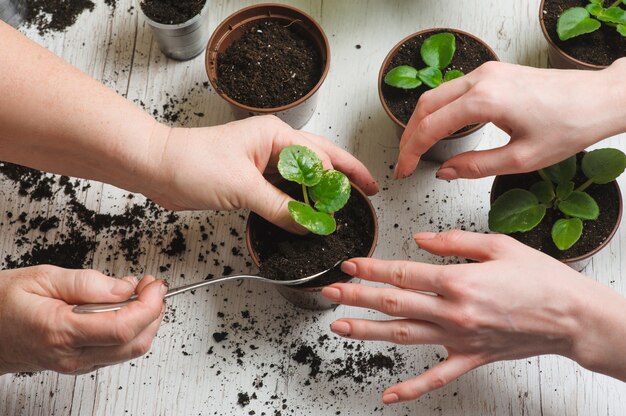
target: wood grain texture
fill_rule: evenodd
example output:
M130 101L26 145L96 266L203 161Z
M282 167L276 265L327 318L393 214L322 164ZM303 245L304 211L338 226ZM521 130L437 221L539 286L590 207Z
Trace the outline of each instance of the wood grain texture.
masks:
M346 343L329 333L328 324L340 316L376 318L377 314L343 307L322 313L296 311L270 287L250 282L217 287L174 298L151 352L144 358L75 378L47 372L28 377L0 376L0 415L243 415L253 411L258 415L531 415L625 415L625 384L584 370L569 360L550 356L488 365L413 403L382 408L379 395L386 386L411 377L438 361L439 347L420 346L395 348L383 343ZM491 179L446 183L434 179L435 165L424 161L414 176L399 183L390 179L398 151L395 129L381 108L375 82L384 56L401 38L421 29L440 26L467 30L489 43L503 61L543 67L547 66L546 47L537 22L539 0L442 0L436 3L419 0L288 0L287 2L309 13L323 25L332 47L331 71L321 91L320 106L305 130L326 136L364 161L379 180L384 192L372 199L379 213L381 235L376 257L438 262L444 261L418 250L410 240L411 232L463 227L484 232ZM160 53L147 26L138 15L133 0L118 0L115 12L101 3L66 32L40 37L34 29L22 29L30 37L122 95L162 115L162 106L175 97L183 111L176 125L209 126L232 120L228 106L203 83L207 80L202 56L186 63L169 60ZM201 279L209 273L219 275L227 265L238 271L250 271L241 239L245 222L240 213L205 213L180 214L188 247L184 256L169 259L149 240L143 241L140 264L133 266L120 258L111 260L106 241L100 239L92 267L119 277L131 273L150 273L168 278L174 284ZM626 232L623 226L609 247L596 257L585 273L626 296L626 283L621 277L626 269ZM330 380L327 371L335 368L332 360L354 357L358 348L368 354L380 352L397 357L397 370L392 376L385 370L367 376L361 384L348 377ZM80 196L86 205L103 213L115 213L143 198L126 199L126 191L93 182ZM13 189L0 183L0 212L20 210L28 212L62 212L67 202L60 193L54 200L38 204L17 196ZM308 366L296 363L291 357L302 343L315 346L323 361L321 374L311 380ZM215 0L210 7L211 29L229 14L255 1ZM6 222L0 238L1 256L18 253L12 239L14 227ZM493 126L488 126L483 148L505 143L507 137ZM245 408L237 405L239 391L257 395ZM623 135L604 144L626 149ZM213 332L227 332L227 340L216 344ZM201 239L202 225L212 232L207 242ZM225 244L213 254L209 244ZM64 230L50 231L51 242ZM168 270L161 274L158 266L170 263ZM206 262L197 259L205 254Z

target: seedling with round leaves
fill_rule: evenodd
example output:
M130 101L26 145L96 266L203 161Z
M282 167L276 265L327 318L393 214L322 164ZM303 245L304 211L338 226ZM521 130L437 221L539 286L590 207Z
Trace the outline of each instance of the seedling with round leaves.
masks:
M321 160L312 150L304 146L292 145L283 149L279 155L278 170L283 178L301 185L303 194L303 202L297 201L289 201L288 210L295 221L314 234L323 235L332 234L337 228L335 219L332 214L342 209L350 198L351 190L351 185L348 178L342 173L332 169L324 170Z
M551 232L552 239L558 249L563 251L572 247L581 237L583 230L583 221L593 221L599 217L600 209L596 201L585 190L593 184L606 184L613 181L623 173L626 168L626 155L618 149L599 149L588 152L583 156L580 167L587 180L576 188L573 180L578 170L576 155L559 163L537 171L542 180L532 185L529 190L515 188L507 191L498 197L492 205L489 214L489 228L493 231L508 234L519 232L527 232L538 226L544 218L548 209L558 210L564 216L554 223Z
M414 89L424 84L431 88L435 88L443 83L465 75L461 70L448 70L444 75L442 70L449 66L454 56L456 49L456 39L454 35L446 32L433 35L426 39L420 49L422 60L428 66L419 70L411 66L403 65L391 69L384 78L385 83L393 87L404 89Z
M626 5L626 0L617 0L605 7L606 0L589 0L589 4L584 7L575 7L565 10L559 17L557 23L557 34L562 41L586 34L594 32L601 28L603 24L609 26L614 27L619 34L626 37L626 11L622 6Z

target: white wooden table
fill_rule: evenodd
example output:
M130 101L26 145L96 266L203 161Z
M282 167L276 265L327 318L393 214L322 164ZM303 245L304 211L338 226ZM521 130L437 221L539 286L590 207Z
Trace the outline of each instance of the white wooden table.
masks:
M327 325L340 316L376 316L376 314L343 307L320 314L295 310L271 288L250 282L216 287L172 299L167 317L148 357L74 378L48 372L24 377L6 375L0 378L0 414L5 415L410 415L438 414L449 415L626 415L626 384L586 371L567 359L549 356L488 365L411 404L383 407L380 401L381 390L399 380L409 378L436 362L443 349L428 346L396 347L381 343L345 343L330 333ZM490 179L445 183L434 179L435 165L424 162L410 179L398 183L389 178L398 150L394 127L377 99L377 74L384 56L399 39L422 28L447 26L466 30L489 42L503 61L546 67L546 49L537 20L539 0L441 0L433 3L421 0L287 0L319 20L329 37L332 53L332 69L321 91L321 105L306 129L329 137L364 161L381 183L384 191L373 199L380 215L379 257L437 262L442 260L419 251L410 240L412 231L459 227L485 231ZM152 41L150 30L130 9L134 0L119 0L115 13L101 1L92 13L84 13L68 32L40 37L34 29L21 29L30 37L132 101L143 101L149 110L163 106L171 95L183 100L181 123L187 126L209 126L232 120L228 105L201 84L207 80L202 56L184 64L166 59ZM248 271L243 243L230 233L231 227L243 233L244 221L238 214L191 213L180 216L188 246L185 256L170 258L150 248L150 240L141 242L147 252L140 260L141 271L167 277L175 285L220 272L226 264L238 271ZM626 229L623 225L609 248L596 257L585 273L626 296L625 261ZM378 352L395 358L396 366L392 375L384 368L357 384L353 377L341 376L329 381L329 372L342 368L333 359L366 358ZM79 195L87 205L104 213L116 212L129 203L123 191L97 182ZM43 203L31 203L3 184L0 211L14 210L62 212L66 202L62 196ZM314 346L322 361L319 375L311 380L309 366L299 364L291 358L302 344ZM107 247L100 247L93 259L93 267L118 276L129 272L130 265L121 260L107 261ZM243 0L214 0L211 9L211 29L233 11L255 2ZM14 229L5 223L0 239L1 255L14 254ZM207 265L198 261L198 253L204 253L213 241L226 243L219 255L212 253ZM506 136L490 125L484 147L505 142ZM214 235L202 242L200 225L214 224ZM254 396L246 407L238 406L238 392ZM227 339L217 344L211 334L226 331ZM604 144L626 148L622 137ZM168 272L160 273L157 265L172 263ZM232 256L232 247L242 249L244 256ZM64 229L49 231L51 242Z

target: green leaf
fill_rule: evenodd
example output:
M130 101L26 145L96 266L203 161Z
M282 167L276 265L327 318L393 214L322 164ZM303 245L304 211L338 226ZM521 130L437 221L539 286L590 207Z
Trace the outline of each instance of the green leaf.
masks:
M606 148L591 151L585 154L582 161L582 169L586 177L596 184L605 184L611 182L621 175L626 169L626 155L618 149Z
M589 0L590 3L593 4L601 6L605 5L604 4L605 0Z
M553 182L558 184L569 181L573 179L576 173L576 156L573 156L563 161L543 169L545 173Z
M421 50L421 55L422 59L427 66L443 69L450 64L454 55L456 49L455 40L455 36L451 33L439 33L427 38L422 45Z
M626 37L626 24L618 24L616 28L617 31L621 36Z
M309 194L315 202L315 208L320 211L328 213L332 213L337 211L344 207L350 197L351 191L351 186L348 177L341 172L334 170L328 170L323 173L321 181L309 190Z
M562 201L567 199L571 194L574 190L575 186L575 183L571 181L567 181L569 182L565 182L558 184L556 191L557 197Z
M307 186L314 186L321 180L323 169L322 163L318 156L311 150L305 146L293 145L284 148L279 155L278 169L282 177L288 180Z
M418 74L418 70L412 67L404 65L405 66L399 66L394 68L388 72L384 79L385 83L393 87L405 89L412 89L416 88L423 83L417 78Z
M601 23L597 20L591 18L589 13L584 7L574 7L563 12L559 17L557 23L557 31L559 38L563 41L567 40L571 38L596 31L601 27Z
M626 11L618 7L611 7L602 10L597 16L597 18L603 22L617 24L626 24Z
M541 181L536 183L531 186L530 191L537 197L538 201L542 203L547 205L551 205L553 200L555 196L554 188L553 188L552 184L545 181Z
M566 200L561 201L558 206L559 210L566 215L586 220L596 220L600 213L598 205L594 199L588 193L577 191L573 191Z
M308 205L297 201L290 201L288 204L288 209L293 219L312 233L320 235L328 235L333 233L336 229L336 223L333 217L329 214L322 212L318 212Z
M433 67L427 67L427 68L420 70L418 74L419 79L425 84L432 88L435 88L443 83L443 76L441 70L437 68Z
M446 72L444 78L444 82L447 82L457 78L459 78L465 75L462 71L458 70L450 70Z
M499 232L507 234L515 232L526 232L536 227L544 217L546 212L546 207L540 203L534 194L526 190L516 188L508 191L498 197L491 207L489 214L489 228L493 231Z
M583 228L583 222L578 218L571 218L569 219L559 219L554 224L551 232L553 241L559 250L566 250L570 248L578 241L582 234Z
M602 6L597 4L591 3L593 4L588 4L585 8L589 13L589 14L593 16L597 16L604 10Z

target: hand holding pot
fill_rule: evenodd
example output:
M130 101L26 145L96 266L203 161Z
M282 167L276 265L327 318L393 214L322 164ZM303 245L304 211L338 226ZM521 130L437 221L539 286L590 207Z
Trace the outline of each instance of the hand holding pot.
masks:
M421 156L436 142L465 126L477 123L491 122L511 136L510 142L503 147L482 151L467 152L454 157L443 164L436 175L441 179L476 178L497 175L528 172L554 164L605 138L626 131L626 113L624 105L626 94L626 84L622 81L626 72L626 59L620 59L604 71L569 71L549 69L538 69L490 61L467 75L444 84L423 94L401 139L400 154L396 170L396 178L408 177L414 170Z
M291 198L268 181L273 173L277 174L276 165L280 151L287 146L295 144L307 146L321 158L326 169L333 167L343 172L370 196L378 191L378 186L364 165L353 156L322 138L309 133L295 130L274 116L261 116L208 128L184 129L166 129L153 142L161 143L163 150L156 181L150 190L141 190L149 197L167 208L176 210L193 209L233 210L243 208L249 208L268 220L293 232L304 232L288 214L287 205Z
M416 242L423 249L435 254L471 258L479 263L439 265L402 261L387 261L372 259L355 259L343 263L342 271L365 280L390 284L393 288L379 288L358 284L336 284L324 289L321 294L338 303L375 309L398 319L381 321L353 319L341 319L331 324L331 330L344 337L365 340L379 340L405 344L442 344L448 352L448 358L417 377L389 388L383 394L383 402L388 403L411 400L447 384L475 368L494 361L515 359L544 354L558 354L574 359L587 368L626 380L626 361L620 351L626 347L626 329L620 320L626 311L626 300L611 290L577 273L567 266L504 235L488 235L458 231L440 233L420 233L415 235Z
M99 368L139 357L148 351L159 327L164 310L163 297L166 291L165 285L151 277L145 277L138 284L134 278L116 279L105 276L93 270L71 270L50 266L38 266L0 272L0 366L0 374L11 372L50 370L70 374L82 374ZM72 313L73 305L77 303L104 302L119 302L127 299L134 293L138 293L139 300L117 312L89 315Z

